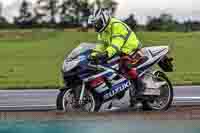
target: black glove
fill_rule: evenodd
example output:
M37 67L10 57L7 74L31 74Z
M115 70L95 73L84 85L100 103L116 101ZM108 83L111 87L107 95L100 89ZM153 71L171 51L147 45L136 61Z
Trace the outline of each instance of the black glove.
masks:
M88 61L92 63L93 64L98 64L98 62L97 58L91 55L88 56Z
M91 54L88 58L89 61L91 61L91 63L96 64L105 63L107 61L108 57L108 56L107 52L103 52L105 53L99 53L95 55L93 55Z

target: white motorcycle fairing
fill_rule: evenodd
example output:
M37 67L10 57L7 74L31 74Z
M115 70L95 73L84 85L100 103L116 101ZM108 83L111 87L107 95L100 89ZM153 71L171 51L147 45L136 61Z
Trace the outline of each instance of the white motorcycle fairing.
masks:
M145 71L156 63L157 63L161 60L163 56L167 56L166 55L169 51L169 47L167 46L156 46L152 47L146 47L141 50L144 54L144 56L148 57L148 60L142 64L137 67L138 71L139 70L144 72L141 74L145 73Z

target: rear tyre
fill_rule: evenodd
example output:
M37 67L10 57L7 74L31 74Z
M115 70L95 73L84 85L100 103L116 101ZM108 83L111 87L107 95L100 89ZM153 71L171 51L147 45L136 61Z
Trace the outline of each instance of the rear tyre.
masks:
M150 101L147 101L143 102L143 104L144 110L148 110L161 111L165 111L169 109L169 108L172 104L174 94L173 91L173 87L167 76L165 75L166 74L160 71L155 72L154 74L157 78L156 77L157 81L166 81L164 82L168 83L160 88L161 94L160 96L152 98L154 99Z

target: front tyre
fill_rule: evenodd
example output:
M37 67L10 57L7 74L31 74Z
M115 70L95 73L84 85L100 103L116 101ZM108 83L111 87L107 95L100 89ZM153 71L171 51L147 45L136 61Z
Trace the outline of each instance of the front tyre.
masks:
M144 104L144 108L148 110L151 109L149 110L160 111L165 111L169 109L169 108L172 104L174 94L173 91L173 87L171 83L167 77L166 74L160 71L158 71L153 74L156 76L156 80L159 82L165 81L166 83L167 84L160 87L162 88L159 88L161 92L160 96L155 97L151 100L150 101L146 101L142 104Z
M84 94L83 100L81 104L79 103L79 99L76 98L73 90L71 89L65 89L60 92L57 97L57 109L66 112L95 112L99 111L100 106L99 106L97 98L91 92L86 89L85 92L85 96ZM82 87L78 87L76 89L80 88Z

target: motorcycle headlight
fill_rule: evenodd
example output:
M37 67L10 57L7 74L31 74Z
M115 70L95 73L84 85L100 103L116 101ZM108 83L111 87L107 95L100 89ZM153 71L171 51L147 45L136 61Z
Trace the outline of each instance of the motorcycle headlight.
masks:
M75 59L70 61L65 60L63 64L63 72L67 72L70 71L78 65L80 61L79 59Z

